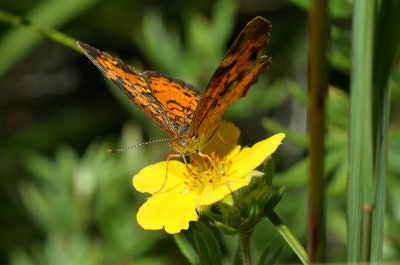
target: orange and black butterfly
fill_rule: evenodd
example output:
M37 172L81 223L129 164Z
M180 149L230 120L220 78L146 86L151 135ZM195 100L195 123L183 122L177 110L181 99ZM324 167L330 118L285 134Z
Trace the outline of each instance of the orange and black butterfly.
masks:
M267 46L271 25L267 20L261 17L256 17L247 24L232 45L211 78L203 94L200 97L198 90L191 85L187 84L180 80L171 78L159 73L151 71L142 72L114 57L79 41L78 44L87 56L100 70L106 76L124 92L126 96L142 110L152 121L166 133L173 138L170 142L170 146L177 152L182 155L194 154L202 148L216 132L221 121L226 108L238 99L246 94L252 84L256 82L259 75L267 69L270 64L270 59L265 56L259 56L260 51Z

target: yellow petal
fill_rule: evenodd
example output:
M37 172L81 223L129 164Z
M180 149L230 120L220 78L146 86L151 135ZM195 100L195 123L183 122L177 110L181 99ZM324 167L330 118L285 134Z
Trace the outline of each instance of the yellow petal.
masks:
M162 193L167 192L172 189L184 188L183 179L184 179L183 172L186 172L186 168L184 164L179 161L175 160L170 160L168 163L168 173L167 170L167 161L157 163L146 167L133 177L133 184L136 189L141 192L146 192L151 193L158 192ZM164 181L165 185L163 187Z
M192 193L182 193L173 191L161 194L159 193L154 195L145 202L145 204L141 206L137 214L137 220L139 225L148 230L155 230L162 229L164 226L166 232L172 234L180 232L183 229L188 229L190 221L198 221L198 216L195 209L195 200L196 196Z
M225 156L233 150L236 150L236 154L238 150L235 148L240 135L240 130L232 122L222 121L219 127L217 132L201 150L202 153L209 154L213 151L221 157Z
M226 154L225 155L225 160L228 161L232 160L233 158L234 157L240 152L241 148L241 146L240 145L236 145L231 151Z
M200 206L206 205L210 205L216 202L221 200L231 193L232 192L241 188L248 185L251 180L251 177L244 177L240 179L239 179L234 182L229 182L229 179L226 180L228 184L222 184L215 187L207 186L198 197L197 204Z
M268 156L274 152L281 143L286 134L283 133L278 133L267 139L259 142L254 145L250 148L243 148L238 155L235 156L232 160L232 166L227 174L231 174L237 177L246 176L263 162Z

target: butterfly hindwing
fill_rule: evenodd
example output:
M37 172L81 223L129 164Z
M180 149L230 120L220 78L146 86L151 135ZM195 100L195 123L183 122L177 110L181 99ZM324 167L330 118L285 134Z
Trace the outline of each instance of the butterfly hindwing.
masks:
M199 93L196 88L177 79L173 79L159 73L151 71L146 71L143 75L146 79L153 92L153 94L161 106L165 106L166 115L177 124L178 129L188 125L192 122L193 116L199 101L200 100Z
M119 59L113 57L109 54L101 51L86 44L78 42L78 44L89 58L100 70L107 77L123 91L125 95L143 111L156 125L173 138L177 137L179 130L182 126L188 127L192 120L193 114L199 101L198 93L196 89L180 80L167 77L167 76L151 71L141 72L133 67L125 64Z

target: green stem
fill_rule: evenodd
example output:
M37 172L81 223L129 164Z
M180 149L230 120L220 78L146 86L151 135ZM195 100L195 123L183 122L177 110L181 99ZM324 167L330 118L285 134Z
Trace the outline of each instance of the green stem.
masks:
M361 252L361 260L364 261L369 261L371 248L371 231L372 213L372 209L370 208L364 208L363 211L362 231Z
M309 72L309 96L310 100L309 117L310 166L308 186L308 227L307 246L309 258L311 263L323 263L325 260L326 231L325 233L325 198L324 179L325 119L325 96L327 88L327 50L329 27L327 7L327 0L313 0L310 16L310 37Z
M280 234L286 242L292 249L296 254L302 262L304 264L309 264L308 256L307 255L306 251L289 229L282 221L276 213L276 212L272 210L268 213L268 217L275 227Z
M252 265L252 262L250 248L250 244L251 232L245 232L240 234L240 240L243 253L244 260L246 265Z
M77 40L67 35L60 32L44 26L40 24L34 22L22 17L0 10L0 21L1 21L18 26L18 25L27 27L33 31L37 32L50 39L73 49L81 53L83 53L80 48L76 45Z

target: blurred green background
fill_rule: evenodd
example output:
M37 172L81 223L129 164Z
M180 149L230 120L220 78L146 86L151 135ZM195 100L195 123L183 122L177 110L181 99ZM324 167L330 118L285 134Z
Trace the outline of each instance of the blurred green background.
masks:
M111 84L84 56L29 29L0 22L0 208L0 264L26 265L31 264L188 264L169 235L162 231L145 231L136 224L136 212L147 196L132 189L132 176L145 166L165 159L172 151L166 143L156 143L113 155L106 150L166 137L163 133ZM158 0L140 1L56 0L50 1L28 0L1 0L0 9L20 15L113 54L140 69L155 70L186 81L202 90L233 40L248 21L259 14L272 22L271 41L265 53L272 57L272 65L247 94L228 109L224 118L237 124L242 131L241 145L250 145L277 132L287 132L287 138L274 156L276 167L275 187L286 186L288 192L276 210L301 242L305 245L306 217L306 186L308 167L306 130L308 35L308 0L235 1L231 0L206 1ZM347 148L350 35L352 8L351 0L330 1L331 28L330 59L330 84L327 107L327 151L326 156L328 261L345 262L346 224L345 219L347 168ZM391 76L392 92L387 210L384 249L384 261L400 259L400 164L399 95L400 69L398 63ZM268 245L277 250L284 243L271 224L266 222L259 225L252 242L256 256ZM236 243L230 236L223 236L220 241L225 242L224 257L226 263L231 262ZM279 263L297 263L297 258L285 245Z

